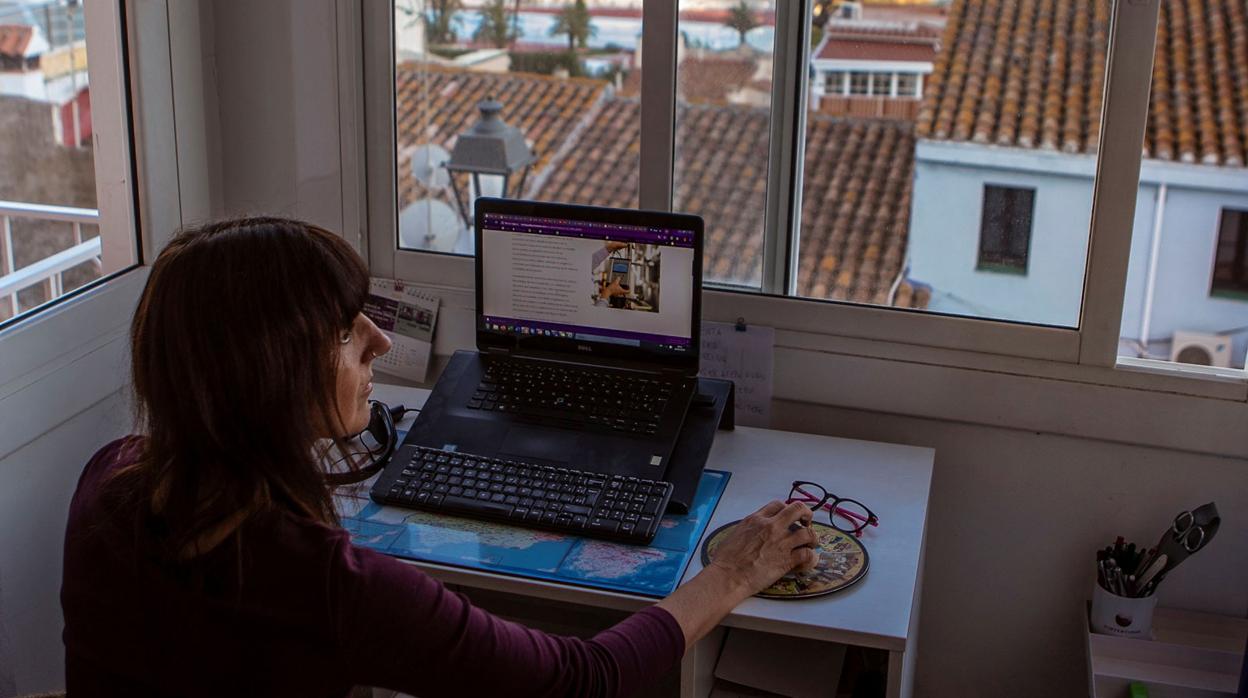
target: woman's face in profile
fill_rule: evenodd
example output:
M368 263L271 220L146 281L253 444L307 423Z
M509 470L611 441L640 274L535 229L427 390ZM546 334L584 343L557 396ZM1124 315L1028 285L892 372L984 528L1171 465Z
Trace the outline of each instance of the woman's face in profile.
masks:
M339 341L336 391L335 395L337 409L342 421L338 435L347 436L355 434L367 427L369 420L369 397L372 391L372 360L390 350L391 342L375 324L361 313L356 316L350 329L344 331Z

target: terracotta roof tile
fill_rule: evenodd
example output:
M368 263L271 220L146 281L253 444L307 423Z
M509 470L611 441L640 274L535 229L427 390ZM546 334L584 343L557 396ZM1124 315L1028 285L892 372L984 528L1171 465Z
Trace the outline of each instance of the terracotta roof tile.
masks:
M833 21L825 25L825 33L819 45L813 53L816 59L883 60L933 62L937 56L941 31L938 27L928 24L875 23L856 21Z
M914 136L911 124L896 121L840 119L811 114L808 121L799 293L808 296L886 305L904 265L912 187ZM756 286L760 282L768 139L768 111L733 105L678 105L678 137L674 200L678 209L702 216L706 221L706 275L717 280ZM639 158L639 102L631 99L612 99L606 105L538 191L527 194L533 198L625 207L637 205ZM925 307L931 293L901 283L893 302L906 307Z
M33 27L26 25L17 25L5 24L0 26L0 55L15 57L24 57L33 35Z
M1109 22L1109 0L956 0L951 4L941 52L927 86L918 124L918 136L939 140L955 140L1076 153L1094 153L1099 136ZM1145 145L1145 156L1164 160L1243 167L1248 156L1248 5L1244 0L1162 0Z
M816 58L821 59L835 59L869 61L876 60L885 61L934 62L938 52L934 42L864 40L861 36L837 36L828 38L822 45Z
M504 104L503 118L539 144L540 167L527 182L525 197L617 207L637 207L639 185L640 107L637 99L608 97L602 82L548 79L529 75L488 74L410 65L399 68L397 97L399 199L401 207L425 195L410 173L410 152L414 146L433 141L450 150L454 136L476 121L475 103L491 93ZM808 120L799 292L807 296L872 303L925 308L931 292L896 280L902 273L908 229L913 171L914 131L911 123L885 120L855 120L810 114ZM679 104L675 202L679 209L702 215L707 223L706 268L708 276L756 286L760 280L768 150L768 110L737 105Z
M510 125L521 129L538 157L529 180L540 177L556 152L569 138L588 113L592 114L604 99L607 82L586 79L557 79L543 76L475 72L417 63L407 63L396 67L396 109L398 196L400 209L428 194L412 176L410 154L416 146L434 142L450 152L457 136L472 126L479 118L477 103L491 95L503 104L501 117Z
M751 83L756 70L756 61L751 57L729 56L731 57L689 57L682 61L677 73L678 91L680 98L688 102L703 103L725 103L731 93ZM640 79L640 69L634 71Z

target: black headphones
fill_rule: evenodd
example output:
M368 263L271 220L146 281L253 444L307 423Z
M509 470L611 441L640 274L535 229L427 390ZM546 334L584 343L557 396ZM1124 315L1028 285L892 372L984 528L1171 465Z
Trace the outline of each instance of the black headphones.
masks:
M334 464L356 457L368 457L368 464L346 472L338 472L326 473L326 479L329 484L336 486L361 482L376 474L388 463L398 444L398 434L395 423L408 412L417 410L406 408L402 405L391 407L378 400L370 400L370 420L366 429L350 437L362 445L364 450L351 452L338 459Z

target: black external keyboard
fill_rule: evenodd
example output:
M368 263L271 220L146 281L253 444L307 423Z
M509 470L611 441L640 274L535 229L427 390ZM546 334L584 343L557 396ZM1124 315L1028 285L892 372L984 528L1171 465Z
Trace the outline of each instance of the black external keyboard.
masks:
M470 455L463 453L409 446L401 448L372 489L371 497L380 503L501 521L520 525L640 544L650 543L656 533L672 492L671 483L630 477L616 476Z
M645 375L588 370L556 364L513 360L493 360L487 363L482 380L467 404L468 408L513 413L540 418L569 420L619 431L648 435L656 434L668 402L678 384L670 380Z

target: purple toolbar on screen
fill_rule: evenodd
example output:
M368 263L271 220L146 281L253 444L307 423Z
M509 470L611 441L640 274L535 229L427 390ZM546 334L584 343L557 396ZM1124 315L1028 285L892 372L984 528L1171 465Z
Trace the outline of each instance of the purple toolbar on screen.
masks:
M694 232L689 230L672 229L609 223L504 214L486 213L483 217L483 225L493 230L600 239L606 239L681 247L694 247Z

